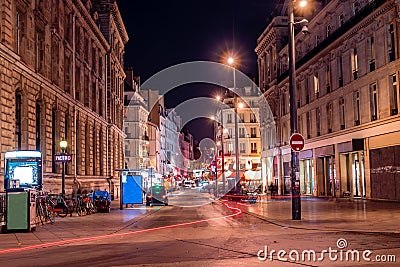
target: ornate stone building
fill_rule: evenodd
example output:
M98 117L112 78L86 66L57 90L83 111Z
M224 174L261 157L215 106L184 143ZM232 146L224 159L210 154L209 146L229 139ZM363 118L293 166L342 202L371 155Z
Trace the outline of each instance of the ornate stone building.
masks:
M348 1L333 0L329 1L318 1L318 5L313 5L316 1L309 1L309 9L303 11L302 16L308 19L309 34L300 33L301 24L297 30L295 38L296 64L296 101L298 130L306 139L305 149L299 153L301 190L301 194L328 197L344 197L400 200L400 162L398 157L400 149L399 88L398 82L400 65L399 55L399 16L400 2L387 0L354 0ZM280 1L275 16L258 39L258 44L255 50L258 56L260 89L262 88L274 114L277 133L277 147L265 147L262 156L267 165L270 180L278 183L281 194L290 193L290 149L288 142L290 135L290 122L288 82L288 18L286 12L286 1ZM300 11L295 6L295 17L302 19Z
M43 160L43 181L44 189L56 193L61 191L61 164L54 161L54 155L60 153L59 142L64 139L68 142L67 153L72 155L72 162L66 163L66 192L70 193L79 186L84 189L108 188L117 197L119 184L119 175L116 170L123 167L123 88L125 75L123 68L124 45L129 40L115 0L36 0L1 0L0 43L0 93L2 114L0 135L1 169L4 170L4 152L11 150L38 150L42 152Z

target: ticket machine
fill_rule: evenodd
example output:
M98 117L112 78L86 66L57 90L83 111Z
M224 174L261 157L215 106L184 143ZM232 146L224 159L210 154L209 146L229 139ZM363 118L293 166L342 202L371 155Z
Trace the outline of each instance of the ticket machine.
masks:
M4 185L6 192L6 227L7 231L17 231L24 230L31 231L36 228L36 200L37 190L42 190L42 157L40 151L10 151L5 153L5 166Z
M10 151L5 153L5 166L4 187L6 191L15 188L22 188L42 190L42 156L40 151Z

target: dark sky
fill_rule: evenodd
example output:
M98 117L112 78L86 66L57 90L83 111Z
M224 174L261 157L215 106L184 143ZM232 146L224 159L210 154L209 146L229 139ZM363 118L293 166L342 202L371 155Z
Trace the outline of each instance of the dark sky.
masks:
M257 58L254 51L257 39L267 25L267 21L279 0L211 0L191 1L171 0L167 1L157 0L142 1L126 0L117 0L121 14L130 38L125 49L125 67L133 67L136 76L141 76L141 83L159 71L176 64L191 61L202 60L222 62L222 55L233 48L240 58L240 71L252 77L257 77ZM202 95L207 96L213 95L213 87L205 85L199 94L198 86L189 89L184 85L166 96L166 107L173 107L180 102L192 97L196 90L196 96ZM195 137L201 140L202 134L194 133Z

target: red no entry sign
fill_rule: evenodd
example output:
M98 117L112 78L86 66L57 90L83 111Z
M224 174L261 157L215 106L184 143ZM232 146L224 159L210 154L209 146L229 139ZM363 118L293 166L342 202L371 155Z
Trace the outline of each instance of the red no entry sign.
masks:
M297 133L294 133L290 138L290 139L289 143L291 148L295 151L301 151L304 147L305 142L304 138L301 134Z

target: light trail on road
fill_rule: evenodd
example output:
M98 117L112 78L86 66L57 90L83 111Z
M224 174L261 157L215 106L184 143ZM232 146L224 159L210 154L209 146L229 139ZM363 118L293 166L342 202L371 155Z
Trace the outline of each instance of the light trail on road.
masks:
M193 221L189 222L170 225L152 228L134 231L123 233L117 233L97 236L78 238L57 241L33 245L17 248L12 248L0 250L0 254L14 253L19 252L31 250L35 249L46 248L68 244L87 241L91 241L103 239L113 237L120 237L149 232L160 230L180 227L202 223L206 222L219 220L223 219L237 216L243 213L240 208L230 206L226 203L222 203L229 209L235 211L235 213L228 215L219 217L200 220Z

